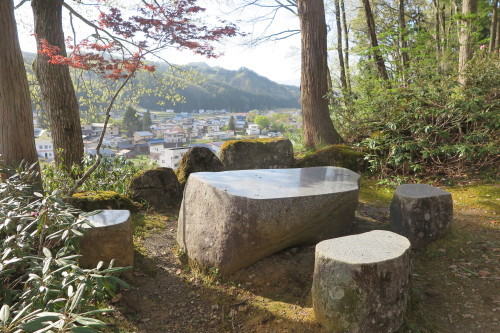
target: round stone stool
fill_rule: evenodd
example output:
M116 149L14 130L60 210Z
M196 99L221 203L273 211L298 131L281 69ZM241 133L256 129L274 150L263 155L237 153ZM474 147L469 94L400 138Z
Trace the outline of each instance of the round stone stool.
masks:
M120 267L133 266L134 257L134 253L132 233L132 227L130 217L130 212L127 210L103 210L97 214L86 217L94 227L86 225L88 231L80 241L80 254L82 255L79 259L80 266L84 268L95 268L99 261L104 261L106 268L112 258L116 260L114 266Z
M407 305L409 290L409 283L411 267L410 258L410 242L404 237L388 231L377 230L361 234L331 239L317 243L315 254L315 264L312 291L313 308L317 320L329 332L368 333L393 332L400 328Z
M451 193L435 187L425 184L405 184L397 187L395 194L392 201L390 210L391 230L408 238L412 244L412 248L421 248L444 235L451 223L453 218L453 203Z

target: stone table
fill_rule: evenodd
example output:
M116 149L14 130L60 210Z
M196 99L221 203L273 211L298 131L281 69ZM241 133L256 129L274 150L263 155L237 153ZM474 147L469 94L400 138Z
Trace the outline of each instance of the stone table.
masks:
M299 169L263 169L230 171L214 173L204 172L191 174L186 187L179 217L177 239L181 249L203 267L217 267L222 274L229 274L283 249L293 246L305 244L314 244L325 239L344 235L351 230L358 201L359 175L347 169L335 167L314 167Z
M111 259L115 259L115 266L119 267L133 266L134 254L131 219L129 210L103 210L98 213L90 216L85 216L93 226L85 225L88 231L80 241L80 252L82 256L79 259L80 266L86 268L95 268L99 261L104 261L106 268Z

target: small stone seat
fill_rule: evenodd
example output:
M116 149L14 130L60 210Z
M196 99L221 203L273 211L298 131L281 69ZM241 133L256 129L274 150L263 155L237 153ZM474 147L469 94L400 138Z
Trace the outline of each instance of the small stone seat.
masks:
M390 211L391 230L408 238L411 243L413 248L421 248L444 235L451 223L453 218L453 203L451 193L435 187L425 184L405 184L398 187L392 200Z
M80 241L80 254L82 255L79 259L80 266L84 268L95 268L99 261L104 261L106 267L111 259L115 259L115 266L133 266L134 254L131 219L129 210L103 210L97 214L86 217L94 227L85 225L88 231Z
M376 230L365 233L326 240L317 244L315 252L315 265L313 279L312 294L313 308L317 321L329 332L335 332L366 333L393 332L400 328L408 301L410 275L411 271L410 254L411 243L404 237L388 231Z

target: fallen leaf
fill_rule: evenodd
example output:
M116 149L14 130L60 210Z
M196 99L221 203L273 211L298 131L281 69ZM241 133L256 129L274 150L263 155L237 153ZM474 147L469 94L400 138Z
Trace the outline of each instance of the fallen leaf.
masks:
M111 300L111 303L115 303L119 301L122 297L122 294L118 293L120 294L116 294Z
M492 274L491 273L485 270L479 270L478 273L481 277L488 277Z

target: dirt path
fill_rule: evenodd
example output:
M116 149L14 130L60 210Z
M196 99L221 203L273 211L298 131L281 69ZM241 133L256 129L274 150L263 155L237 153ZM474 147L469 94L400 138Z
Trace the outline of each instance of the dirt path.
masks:
M136 267L133 278L129 281L133 288L129 291L124 291L120 300L114 304L118 310L110 319L115 323L109 330L115 332L280 332L324 332L315 321L311 305L310 293L314 260L314 247L293 248L280 252L228 277L221 278L215 272L201 273L194 267L182 263L177 254L175 236L176 220L163 218L164 227L155 229L143 241L136 254ZM500 332L500 272L498 262L500 254L500 230L498 220L498 198L492 198L492 208L487 210L469 209L455 206L455 218L453 227L444 238L437 241L425 249L413 252L413 267L411 300L402 332ZM354 232L360 232L387 227L389 210L387 205L378 206L368 202L359 204Z

